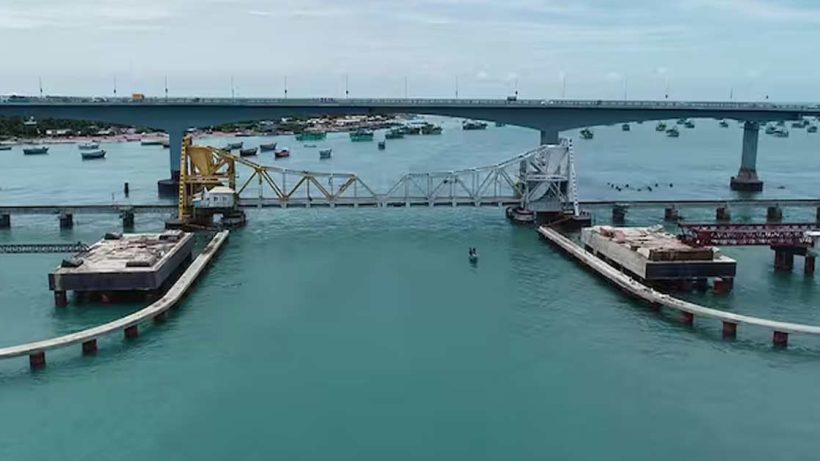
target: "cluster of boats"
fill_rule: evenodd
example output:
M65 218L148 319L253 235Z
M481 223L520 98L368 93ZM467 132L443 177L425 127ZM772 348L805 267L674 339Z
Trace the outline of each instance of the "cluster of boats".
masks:
M230 152L238 149L240 157L249 157L256 156L261 152L273 152L275 159L281 159L290 157L290 149L286 147L278 148L276 142L270 143L263 143L256 147L249 147L245 148L243 142L232 142L234 143L229 143L222 149ZM319 149L319 159L329 159L332 155L332 149L328 148Z

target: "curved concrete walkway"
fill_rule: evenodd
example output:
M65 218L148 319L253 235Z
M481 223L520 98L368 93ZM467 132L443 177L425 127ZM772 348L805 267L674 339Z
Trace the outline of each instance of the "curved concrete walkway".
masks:
M0 348L0 360L29 355L31 368L38 368L45 365L45 351L66 347L82 342L82 349L85 354L94 353L97 349L97 338L122 330L126 338L130 339L139 336L138 324L151 319L158 321L164 320L167 311L179 302L193 284L228 238L229 230L218 232L175 283L160 299L143 309L134 313L108 323L70 334L58 337L4 348Z
M710 308L685 301L657 291L642 284L625 274L619 271L554 230L542 225L538 230L539 234L583 264L595 271L627 294L657 307L663 306L678 311L682 313L682 321L686 324L693 324L695 316L717 319L723 323L723 337L732 337L736 335L737 326L741 324L761 327L773 331L773 343L777 346L787 346L789 333L812 335L820 335L820 326L778 321L726 312L721 310Z

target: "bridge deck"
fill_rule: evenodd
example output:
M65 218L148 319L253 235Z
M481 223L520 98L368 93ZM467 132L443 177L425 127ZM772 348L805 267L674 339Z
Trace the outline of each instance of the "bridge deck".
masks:
M580 201L579 205L586 209L597 209L624 206L628 208L713 208L726 206L733 207L820 207L820 199L767 199L751 200L729 199L715 199L713 200L651 200L629 201ZM391 207L414 206L420 207L431 206L430 201L423 197L413 197L407 200L402 197L393 198L387 197L378 197L341 198L332 203L323 199L295 197L286 202L272 198L260 200L256 198L241 198L240 206L244 208L295 207ZM23 215L57 215L62 213L83 214L118 214L124 211L132 211L139 214L161 214L174 212L178 207L174 204L152 204L130 205L107 204L65 205L26 205L0 206L0 214ZM468 197L460 197L453 200L445 196L436 199L432 206L507 206L519 204L519 199L515 197L499 197L495 199L483 199L478 202Z

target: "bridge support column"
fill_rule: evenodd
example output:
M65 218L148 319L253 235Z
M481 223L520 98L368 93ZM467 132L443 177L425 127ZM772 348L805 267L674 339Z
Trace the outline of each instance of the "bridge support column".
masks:
M778 206L774 206L772 207L768 207L767 209L766 222L778 222L782 221L783 214L782 209Z
M612 220L613 224L620 225L624 224L625 220L626 212L627 210L625 206L621 205L615 205L612 209Z
M69 229L73 228L73 214L69 213L61 213L59 216L59 223L60 229Z
M804 273L807 275L813 275L815 271L816 256L807 254L804 258Z
M671 208L665 208L664 213L664 220L667 221L678 221L680 216L679 215L679 211L678 209L674 207L669 207Z
M555 129L540 130L540 145L552 145L559 144L559 130Z
M133 230L134 226L135 218L134 211L129 209L121 211L122 225L124 230Z
M34 352L29 355L30 363L30 369L40 369L45 367L46 363L45 352L41 351L42 352Z
M59 307L63 307L67 306L68 302L67 293L66 291L58 290L59 291L54 291L53 297L54 295L55 306Z
M185 132L185 128L175 128L166 129L169 137L170 148L169 152L170 172L170 179L163 179L158 181L158 194L161 196L177 196L179 188L180 165L182 142Z
M731 213L729 208L727 207L720 207L715 210L717 211L716 212L715 216L716 221L731 221Z
M125 339L134 339L138 337L139 337L139 329L137 325L133 325L128 327L124 329L124 335Z
M98 349L97 343L97 339L92 339L82 343L82 351L83 355L92 355L96 353Z
M7 229L11 227L11 219L10 214L0 214L0 229Z
M734 281L732 277L721 277L715 279L713 285L713 289L716 294L725 294L729 292L733 289L733 285Z
M773 331L773 345L776 347L784 348L788 346L788 333L777 331Z
M775 249L775 253L774 266L775 271L784 272L791 272L793 268L794 264L794 254L786 250L782 249Z
M732 339L736 338L737 324L732 322L724 321L722 323L723 327L722 330L722 334L723 338L728 339Z
M763 183L758 177L756 170L756 163L759 133L759 123L746 121L744 125L741 165L737 175L731 178L730 185L731 190L739 191L754 192L762 191L763 187Z

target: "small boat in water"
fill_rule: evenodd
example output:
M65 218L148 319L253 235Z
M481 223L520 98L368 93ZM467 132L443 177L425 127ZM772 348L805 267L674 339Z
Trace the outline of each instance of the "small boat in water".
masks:
M379 151L380 150L385 150L386 148L386 142L384 141L379 141L377 145Z
M623 123L621 127L622 131L631 131L631 126L627 123Z
M170 149L170 141L163 141L162 143L162 147L165 149Z
M773 136L781 138L785 138L789 137L789 132L787 129L780 127L782 128L777 129L773 134Z
M767 125L767 126L764 132L766 133L764 134L769 134L771 135L775 133L778 129L777 126L773 125Z
M232 143L228 143L225 147L224 150L228 150L229 151L233 150L242 149L243 145L243 142L236 142Z
M372 141L374 136L373 132L369 130L361 129L354 131L349 134L351 141L355 142L359 142Z
M49 149L49 147L45 146L38 146L34 147L27 147L23 148L23 153L26 155L36 155L47 154Z
M672 128L666 131L666 135L669 137L676 138L680 136L680 134L677 128L675 127Z
M729 127L729 123L725 120L721 120L719 124L721 128L727 128Z
M303 147L308 148L315 148L318 146L315 144L304 144Z
M465 120L462 124L462 130L483 130L487 128L487 124L483 122L471 120Z
M585 128L580 131L580 135L582 139L586 139L587 140L592 139L594 138L594 134L590 129L586 128Z
M677 126L678 125L682 125L686 124L688 120L685 118L681 118L676 121Z
M78 148L81 150L98 150L99 148L99 143L93 142L88 142L80 144L79 143Z
M85 160L104 159L106 154L106 150L97 150L95 151L81 152L81 156L83 160Z
M810 133L817 133L818 131L818 126L816 125L809 125L807 128L807 132ZM0 150L2 147L3 146L0 146Z
M687 120L684 125L687 128L691 129L695 127L695 123L690 120Z
M160 139L142 139L140 143L143 146L161 146L164 140Z
M444 129L440 126L435 125L427 123L421 127L421 135L435 135L442 134L443 130Z
M400 139L404 137L404 132L400 129L391 129L385 133L385 139Z
M296 134L295 139L298 141L306 141L323 140L327 137L327 133L323 131L317 131L307 130L300 133Z
M251 147L253 148L248 148L240 149L239 153L241 157L256 156L257 154L257 148L255 147Z
M10 145L6 145L0 144L0 151L8 151L12 149L12 146Z
M275 141L274 143L260 144L259 148L261 152L275 151L276 149L277 144Z
M323 149L319 150L319 158L322 159L330 159L332 155L332 149L328 148L327 149Z
M666 123L662 122L658 122L658 123L655 128L657 132L664 132L667 130L667 126Z
M290 156L290 152L287 148L283 148L283 149L276 151L274 154L275 159L286 158Z
M478 256L477 249L475 248L470 248L468 251L468 259L470 263L474 265L477 264L478 260Z

